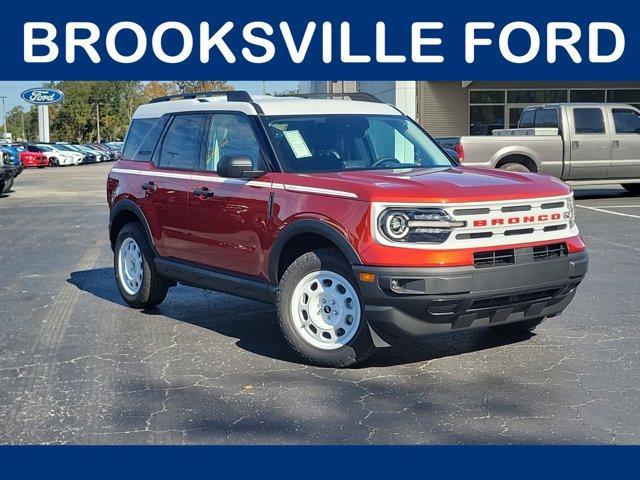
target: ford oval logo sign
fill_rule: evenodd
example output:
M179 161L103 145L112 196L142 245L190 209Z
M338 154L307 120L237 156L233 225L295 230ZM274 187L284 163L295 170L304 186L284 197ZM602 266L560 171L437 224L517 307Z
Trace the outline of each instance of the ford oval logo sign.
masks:
M37 105L46 105L58 103L64 98L64 93L56 89L42 88L32 88L22 92L21 97L27 102Z

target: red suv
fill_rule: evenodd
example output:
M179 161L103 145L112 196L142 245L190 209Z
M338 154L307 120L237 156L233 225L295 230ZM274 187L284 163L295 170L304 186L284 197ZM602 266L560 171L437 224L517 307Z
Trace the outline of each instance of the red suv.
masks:
M487 327L497 330L531 330L546 318L557 315L568 306L587 270L587 251L575 225L573 195L563 182L545 175L462 168L418 125L394 107L362 94L339 100L289 97L253 97L236 90L160 98L138 108L131 123L122 156L109 173L107 186L116 281L124 300L133 308L150 308L162 303L170 287L182 283L276 304L280 327L287 342L307 361L326 366L347 366L363 360L378 347L387 346L397 337Z

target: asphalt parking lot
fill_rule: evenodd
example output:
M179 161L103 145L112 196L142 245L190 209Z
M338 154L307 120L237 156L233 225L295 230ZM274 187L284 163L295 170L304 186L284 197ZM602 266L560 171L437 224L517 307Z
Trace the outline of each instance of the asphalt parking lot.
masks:
M441 335L410 341L382 351L359 368L340 371L302 365L287 349L276 328L273 306L182 286L172 289L165 303L152 312L135 311L124 306L113 280L112 255L107 239L108 210L105 199L105 177L111 163L86 166L26 171L17 179L14 191L0 200L0 443L296 443L638 443L640 434L640 197L632 197L616 186L604 189L578 189L578 222L590 250L590 271L567 312L544 323L533 336L501 337L486 331Z

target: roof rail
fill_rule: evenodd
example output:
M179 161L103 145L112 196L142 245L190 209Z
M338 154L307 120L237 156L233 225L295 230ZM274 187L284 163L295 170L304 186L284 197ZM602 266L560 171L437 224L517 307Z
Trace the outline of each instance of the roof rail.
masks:
M222 96L226 96L227 101L254 103L251 97L246 91L238 90L231 90L227 91L208 91L171 95L153 98L148 103L157 103L175 100L191 99L207 97Z
M310 99L315 98L334 98L349 99L355 101L360 101L378 103L382 103L380 99L371 94L363 92L329 92L327 93L313 93L297 94L275 95L278 97L294 97Z

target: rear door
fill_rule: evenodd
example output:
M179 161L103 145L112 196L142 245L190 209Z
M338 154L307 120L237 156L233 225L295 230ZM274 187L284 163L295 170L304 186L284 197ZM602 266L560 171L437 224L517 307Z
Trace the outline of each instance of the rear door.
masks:
M640 178L640 112L631 108L612 108L610 111L610 117L613 127L611 164L608 172L607 177L613 179L636 178Z
M612 143L608 119L605 115L605 107L586 106L584 107L569 107L571 137L570 142L570 165L569 180L586 179L605 179L611 160Z
M202 141L207 115L203 113L176 114L170 117L153 155L153 163L139 175L140 186L146 198L141 202L143 210L153 232L157 251L163 257L189 261L192 260L189 230L189 215L188 206L192 174L197 170L203 152Z
M230 155L246 155L252 160L254 170L268 170L265 154L262 150L258 137L259 132L250 117L239 113L213 113L210 118L205 140L206 150L200 172L192 177L192 193L189 197L190 211L190 228L192 236L192 248L194 261L205 266L254 277L261 277L266 275L266 252L265 240L268 234L273 172L256 179L222 178L216 172L218 162L224 157Z

